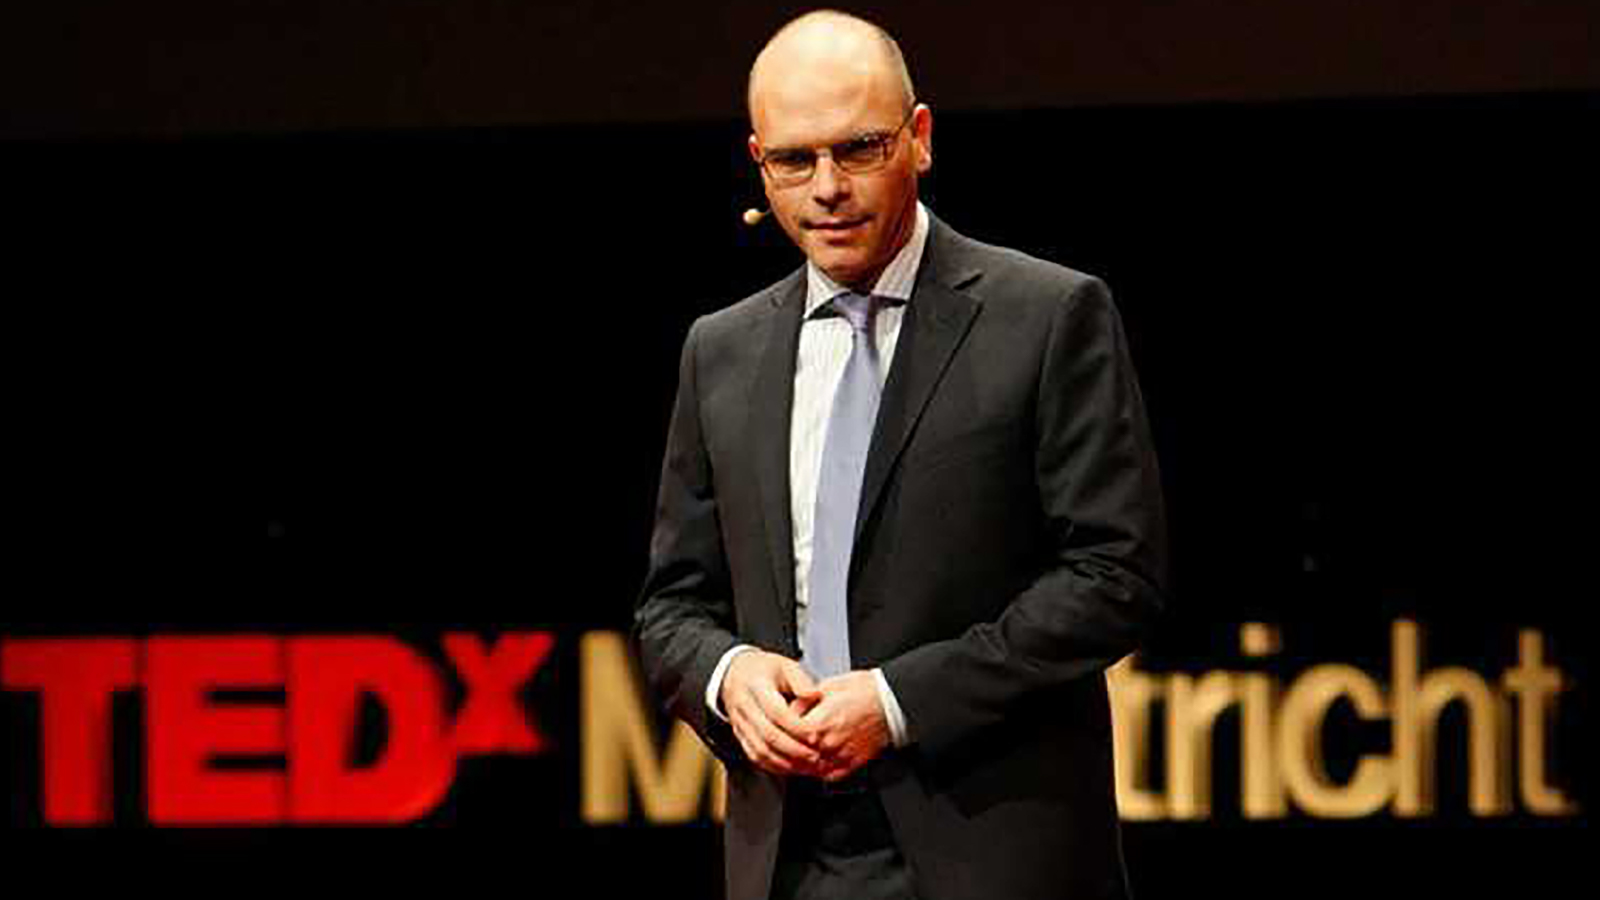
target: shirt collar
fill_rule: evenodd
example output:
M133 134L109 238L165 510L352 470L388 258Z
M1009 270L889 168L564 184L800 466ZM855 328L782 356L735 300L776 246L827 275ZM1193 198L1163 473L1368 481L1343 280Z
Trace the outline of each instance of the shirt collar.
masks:
M879 276L871 293L875 296L909 301L921 263L929 231L929 215L925 206L919 201L916 208L913 231L909 239ZM806 316L848 289L839 285L808 260L807 265L807 293L805 309Z

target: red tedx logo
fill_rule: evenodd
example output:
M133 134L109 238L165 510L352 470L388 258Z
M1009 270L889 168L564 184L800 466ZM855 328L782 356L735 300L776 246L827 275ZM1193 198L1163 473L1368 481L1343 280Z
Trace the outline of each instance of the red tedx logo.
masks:
M441 644L465 691L459 708L450 714L445 677L433 662L396 638L374 635L281 636L243 635L18 638L0 643L0 689L38 692L40 705L41 791L44 820L51 825L102 825L112 818L111 701L115 692L143 690L147 816L156 825L380 824L413 821L439 805L452 785L460 756L540 753L546 742L516 694L548 658L555 638L544 631L503 633L490 647L474 633L446 633ZM373 698L383 709L388 728L377 760L358 766L352 760L363 698ZM213 691L283 689L285 703L222 703L213 698ZM211 764L218 758L255 758L281 755L283 770L219 769Z

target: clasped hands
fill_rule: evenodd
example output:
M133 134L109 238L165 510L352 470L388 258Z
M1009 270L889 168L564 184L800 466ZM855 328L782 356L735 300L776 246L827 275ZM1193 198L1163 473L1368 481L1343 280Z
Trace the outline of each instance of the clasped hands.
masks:
M873 672L853 671L815 682L794 659L760 650L747 650L736 655L730 663L721 686L721 701L729 721L746 754L757 767L775 775L816 777L831 782L847 777L881 753L891 741Z

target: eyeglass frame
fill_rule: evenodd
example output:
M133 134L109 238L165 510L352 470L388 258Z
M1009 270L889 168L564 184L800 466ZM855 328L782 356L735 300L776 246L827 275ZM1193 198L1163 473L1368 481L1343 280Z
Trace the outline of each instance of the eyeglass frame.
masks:
M833 144L816 147L779 148L775 150L764 150L756 163L778 187L796 187L807 183L815 177L821 152L825 150L840 170L853 175L869 174L885 167L893 155L893 148L897 148L897 137L913 120L920 106L913 100L907 115L899 125L889 131L870 131ZM804 177L784 176L774 173L768 163L774 153L796 152L808 151L810 155L810 169ZM852 168L839 160L838 151L850 145L869 140L875 142L879 152L878 158L863 168Z

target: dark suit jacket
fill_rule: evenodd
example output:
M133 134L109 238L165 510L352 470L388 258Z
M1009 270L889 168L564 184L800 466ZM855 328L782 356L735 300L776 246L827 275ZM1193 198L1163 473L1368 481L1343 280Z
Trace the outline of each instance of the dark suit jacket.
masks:
M913 744L883 756L869 768L921 898L1120 897L1126 893L1113 786L1109 711L1103 670L1132 649L1161 604L1166 549L1159 479L1140 392L1117 314L1103 282L1067 268L964 238L935 218L884 392L867 464L848 597L853 664L860 669L881 666L905 714ZM648 681L671 712L689 723L728 767L726 845L729 900L767 897L782 820L784 781L757 770L744 756L728 725L707 710L703 691L720 656L741 641L797 658L788 466L794 366L806 286L803 269L769 288L694 323L685 342L662 475L649 572L636 612L635 633Z

